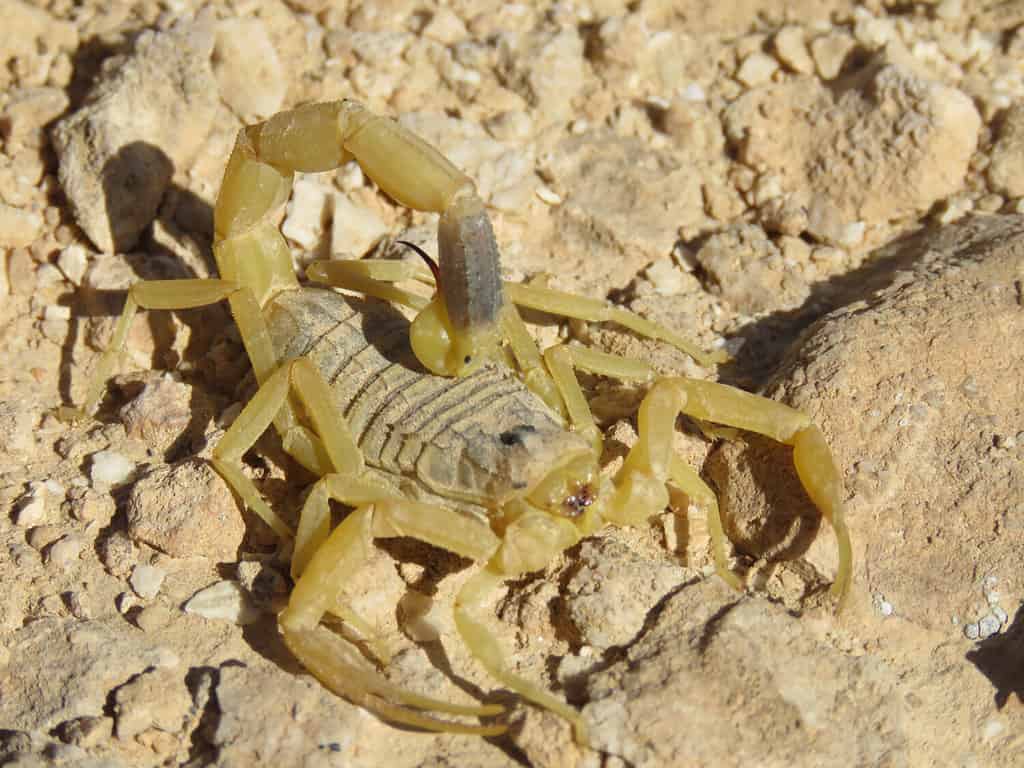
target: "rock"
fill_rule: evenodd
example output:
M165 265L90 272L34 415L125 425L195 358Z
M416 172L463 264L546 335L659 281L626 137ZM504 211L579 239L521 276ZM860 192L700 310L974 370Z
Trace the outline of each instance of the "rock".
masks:
M135 470L135 463L122 454L112 450L102 450L91 455L90 478L94 486L111 486L125 484L133 474Z
M345 195L336 193L332 197L331 255L337 257L340 253L360 257L369 252L388 231L387 225L376 212L367 206L358 204Z
M144 442L154 452L167 458L176 453L201 447L205 429L213 420L214 408L208 397L191 386L175 380L169 373L150 378L139 394L122 408L119 414L129 437L134 437Z
M219 88L221 97L235 113L247 123L266 118L280 111L289 85L287 72L282 65L264 24L259 18L231 18L217 22L212 66Z
M115 531L107 537L100 539L98 547L103 564L108 573L116 577L122 578L126 577L134 565L136 558L136 549L128 535L122 531Z
M731 304L736 310L745 314L753 314L780 309L795 308L805 300L809 292L807 282L783 256L778 247L768 239L760 228L752 225L738 225L708 238L696 255L696 260L703 268L713 291Z
M293 183L292 196L286 207L286 215L280 229L284 235L307 251L312 251L320 245L324 227L330 214L330 203L333 192L329 186L315 178L300 177Z
M818 75L824 80L832 80L839 74L848 56L855 46L855 40L848 35L840 33L836 33L815 38L812 42L810 48Z
M253 604L248 594L237 582L227 581L220 581L196 593L184 606L185 613L197 615L210 620L230 622L242 626L258 621L261 613Z
M75 243L61 250L57 262L58 268L69 281L76 286L80 285L88 268L88 258L86 250L82 245Z
M46 553L47 563L57 569L64 570L69 568L79 557L86 543L82 536L72 533L61 537L49 547Z
M120 616L105 620L86 620L45 618L34 621L7 635L7 645L11 652L11 662L4 671L4 696L0 698L0 721L8 728L48 731L60 723L80 717L103 716L109 691L150 667L162 667L173 661L166 650L143 639L141 633L127 634L119 631Z
M253 669L225 666L220 669L216 693L218 717L210 738L222 762L228 765L307 765L320 763L326 751L339 764L360 766L369 765L360 758L366 743L378 744L373 756L384 765L399 765L404 734L398 734L389 726L326 691L312 677L284 674L278 669L264 666ZM295 733L307 734L301 739L295 739ZM276 692L272 697L265 694L270 690Z
M771 40L774 51L781 62L796 73L807 75L814 71L814 63L808 51L803 28L796 26L787 26L780 29Z
M897 695L898 678L886 663L871 656L849 656L816 638L804 620L789 615L784 608L762 600L740 598L712 578L684 590L667 600L648 631L627 651L626 657L589 678L587 685L591 701L583 709L594 747L639 768L668 765L767 766L876 764L906 754L906 737L902 730L903 698Z
M543 27L516 37L502 36L499 44L500 70L509 87L525 99L548 124L566 121L574 117L571 107L574 97L582 90L584 82L583 41L574 27L555 30Z
M43 225L42 217L36 212L19 208L0 202L0 248L16 248L26 246L32 243L40 236Z
M19 89L10 94L10 98L0 115L0 133L5 134L6 140L12 144L22 143L31 133L41 131L45 126L58 117L67 109L69 102L67 94L61 89L45 87Z
M606 274L609 285L625 284L643 267L670 254L682 228L698 228L704 221L701 175L695 172L687 157L671 151L652 149L640 140L599 133L564 138L549 156L545 170L553 179L552 185L565 202L556 208L557 235L566 243L560 248L563 254L558 271L560 277L600 272ZM587 244L581 250L580 240Z
M997 139L991 150L991 160L987 170L988 179L995 189L1012 197L1024 197L1024 105L1016 104L1006 111L1001 120Z
M17 501L15 505L15 524L27 528L39 525L45 520L47 511L46 502L47 496L45 483L35 481L30 483L28 489Z
M113 696L114 704L115 736L122 741L133 739L144 731L153 728L170 733L178 733L183 729L193 701L185 684L184 676L179 669L157 669L143 673L115 690Z
M151 223L175 168L186 168L209 131L216 106L216 84L208 62L214 35L206 22L182 22L167 32L145 32L137 39L133 55L116 63L109 62L83 107L57 125L52 138L60 161L59 179L79 225L102 252L126 251L135 245L142 231Z
M133 569L130 581L133 591L140 597L147 600L153 599L159 592L166 575L164 569L144 564L139 564Z
M778 66L777 62L769 56L760 52L754 52L746 57L741 64L735 75L736 79L748 87L755 87L770 81Z
M782 192L808 211L807 232L823 242L840 246L865 227L897 220L926 210L961 187L978 140L981 117L965 93L928 80L881 59L852 75L838 96L813 81L798 81L761 87L744 94L725 110L724 120L727 136L742 162L761 173L771 171L778 175ZM808 115L828 115L828 119L808 119ZM901 120L892 120L893 113L902 115Z
M1024 421L1019 377L1009 374L1024 356L1024 323L1019 282L1024 266L1024 216L983 216L900 240L874 255L875 270L862 276L838 309L816 324L791 353L769 395L804 410L824 431L846 480L848 524L854 544L854 602L862 593L883 594L906 623L944 635L959 636L956 617L974 617L984 575L998 576L1003 596L1012 606L1024 599L1024 574L1017 565L1024 560L1024 477L1016 435ZM836 562L831 534L816 533L815 512L795 480L790 450L752 438L749 450L730 449L708 465L730 529L756 531L786 530L778 510L788 510L806 526L794 544L819 571L830 575Z
M175 557L206 557L221 561L234 561L245 534L245 523L228 486L203 460L191 458L174 465L156 465L135 483L128 498L126 514L129 535L137 541L143 542Z
M582 642L597 649L628 645L641 629L650 610L665 596L685 581L687 574L685 569L635 554L613 538L584 541L580 546L579 561L562 595L568 607L568 614Z

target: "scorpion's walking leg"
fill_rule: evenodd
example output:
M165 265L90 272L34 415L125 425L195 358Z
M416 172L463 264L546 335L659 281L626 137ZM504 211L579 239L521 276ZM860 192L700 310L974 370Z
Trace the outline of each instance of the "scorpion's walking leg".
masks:
M388 654L374 638L369 624L338 599L339 589L363 561L373 536L411 535L471 558L491 556L499 541L486 524L443 509L394 498L392 490L381 487L363 476L364 461L345 421L332 404L329 388L314 364L305 357L284 364L267 379L215 448L213 463L254 511L284 537L292 533L262 499L254 485L241 473L240 460L286 404L289 391L297 395L317 435L326 458L328 472L317 483L302 509L292 571L300 575L287 608L278 619L287 644L299 660L329 688L392 720L427 729L488 735L504 732L504 726L480 726L446 722L413 712L391 703L458 715L489 716L504 711L500 706L461 706L415 694L387 682L350 644L319 624L327 612L343 619L366 637L369 647L385 660ZM358 508L328 536L330 498Z
M457 596L454 613L457 628L464 643L490 675L526 699L561 716L573 726L575 740L579 745L589 744L586 725L578 711L540 686L510 671L500 644L478 617L493 591L500 587L505 578L516 574L506 573L497 558L467 581Z
M405 707L457 715L492 716L505 711L499 705L457 705L411 692L387 682L350 644L319 624L327 612L351 622L354 613L338 600L338 591L364 561L373 537L411 536L470 558L489 557L500 543L485 523L446 509L379 495L367 505L374 492L356 479L336 475L326 478L329 497L358 506L312 555L296 584L287 609L278 617L285 641L297 658L330 689L389 719L429 730L492 735L504 732L504 725L470 725L441 720L410 710ZM364 633L369 625L357 618L355 627ZM386 652L371 644L371 648L386 660Z
M207 306L227 298L258 377L268 375L274 364L274 353L263 320L251 291L230 280L210 279L141 280L130 286L125 304L109 345L102 355L87 385L85 398L80 409L61 409L62 416L76 418L91 414L101 398L107 380L125 346L131 323L139 309L183 310Z
M543 287L506 282L505 289L509 300L519 306L555 315L593 322L613 322L645 337L666 342L693 358L699 364L706 367L726 361L728 357L724 350L705 352L694 343L666 327L648 320L628 310L613 306L604 301L580 296Z

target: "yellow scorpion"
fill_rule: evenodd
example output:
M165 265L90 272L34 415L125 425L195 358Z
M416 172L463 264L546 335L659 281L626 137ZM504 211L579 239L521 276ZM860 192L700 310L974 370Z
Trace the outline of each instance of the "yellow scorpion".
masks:
M348 100L302 106L240 130L216 204L214 252L221 279L144 281L132 284L113 338L90 380L80 415L95 409L138 309L186 309L228 300L260 388L213 450L213 465L241 499L281 537L294 538L293 593L278 622L288 649L327 687L389 720L432 730L493 735L506 729L500 722L469 723L436 715L493 718L504 710L500 705L458 706L393 685L355 648L320 622L329 613L363 634L383 665L387 660L368 623L339 599L339 589L363 561L374 537L409 536L483 563L458 594L453 612L460 637L475 657L499 683L572 722L578 742L587 743L584 721L577 711L541 686L511 672L498 643L480 617L482 603L507 578L544 568L556 555L606 524L636 525L667 509L671 484L707 510L716 570L731 586L743 587L728 565L715 493L671 448L679 414L768 436L791 447L800 482L838 537L839 566L830 594L841 601L851 578L851 548L843 516L841 477L821 432L805 414L777 402L706 380L657 376L649 364L573 345L558 344L541 352L519 316L518 306L584 321L608 321L675 346L705 365L720 361L669 330L605 302L500 280L499 252L487 213L472 181L430 145L395 122ZM289 198L294 173L328 171L353 159L388 196L406 207L440 214L437 275L412 262L373 260L316 262L306 275L321 287L300 284L275 217ZM599 475L602 439L574 371L653 382L639 409L637 441L612 479ZM242 469L242 457L271 423L276 427L287 453L317 476L294 531L267 505ZM355 509L330 531L331 499ZM398 286L409 279L435 285L432 299ZM404 305L417 313L410 325L390 304ZM385 301L368 301L337 291L335 287Z

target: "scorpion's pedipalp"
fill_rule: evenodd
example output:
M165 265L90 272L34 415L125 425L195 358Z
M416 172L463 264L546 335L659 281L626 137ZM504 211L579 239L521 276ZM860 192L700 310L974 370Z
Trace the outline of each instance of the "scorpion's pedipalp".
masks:
M679 378L670 380L686 394L685 413L694 417L758 433L793 447L797 473L808 495L822 514L830 523L836 536L839 555L837 573L830 591L841 607L849 586L852 568L852 550L844 516L841 476L822 433L806 414L781 403L728 386L708 381Z
M231 281L215 279L180 279L176 280L150 280L134 283L129 288L125 304L109 345L102 355L87 385L85 398L80 409L61 409L62 416L72 419L90 415L100 400L105 385L125 345L133 318L139 309L191 309L210 305L229 297L233 293L239 290L239 286Z
M595 424L592 413L573 370L572 357L565 345L558 344L545 350L544 359L548 370L564 402L572 429L585 437L592 444L596 457L602 453L603 437L601 430Z
M728 360L728 355L723 351L704 352L693 342L686 339L670 329L648 320L630 311L610 306L607 302L575 295L539 286L505 282L505 288L510 300L517 305L554 315L594 322L614 322L642 336L666 342L683 352L706 368Z

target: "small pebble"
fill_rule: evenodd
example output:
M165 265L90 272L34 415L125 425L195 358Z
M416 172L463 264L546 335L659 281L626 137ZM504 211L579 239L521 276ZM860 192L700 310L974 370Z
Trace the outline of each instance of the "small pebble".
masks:
M753 87L767 83L778 68L778 62L772 57L760 52L754 52L744 59L736 74L736 78L746 86Z
M129 479L135 470L135 464L125 456L112 450L104 450L92 454L92 463L90 471L90 478L93 484L112 485L120 485Z
M16 512L15 521L17 525L24 527L39 526L46 517L46 499L47 489L44 483L36 481L29 484L29 488L19 499L16 504Z
M229 621L237 625L251 624L260 618L260 612L254 608L247 593L238 583L230 581L221 581L196 593L184 606L185 612L209 619Z
M48 563L58 568L66 568L73 562L78 559L79 555L84 547L84 542L80 536L76 534L67 534L51 545L46 556Z
M149 565L141 564L134 567L130 580L131 587L138 596L147 600L153 599L159 592L166 574L162 569Z
M153 632L163 628L170 622L171 616L169 609L165 606L159 603L155 603L142 609L135 618L136 625L145 632Z
M115 606L119 613L123 615L127 614L130 610L139 604L138 599L136 596L128 592L122 592L115 599Z
M55 541L60 537L62 530L59 526L50 524L45 524L36 526L30 529L26 537L27 544L37 551L40 551Z
M80 285L88 267L88 259L84 246L76 243L70 245L62 250L57 260L57 266L67 279L76 286Z
M978 622L978 630L980 638L984 639L993 635L999 631L1001 622L996 616L991 615L987 615Z
M967 639L974 640L978 639L979 635L979 628L978 624L974 623L970 623L964 626L964 634Z

